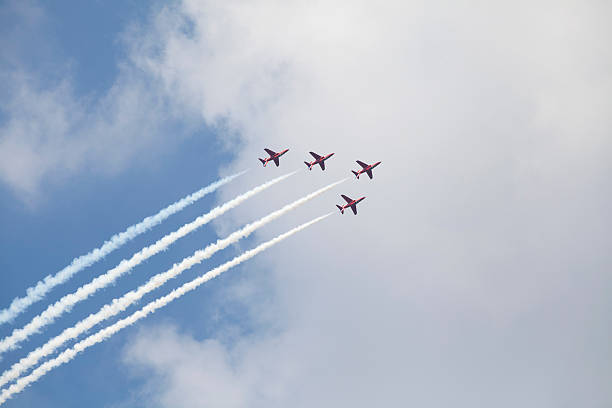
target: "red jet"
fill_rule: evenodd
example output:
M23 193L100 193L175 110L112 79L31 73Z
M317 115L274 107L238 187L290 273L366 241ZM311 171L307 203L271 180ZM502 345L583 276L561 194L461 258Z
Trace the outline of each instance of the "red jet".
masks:
M342 214L344 214L344 210L349 207L350 207L355 215L357 215L357 209L356 205L367 197L364 196L356 200L354 200L350 198L345 195L341 195L343 199L348 203L344 206L336 205Z
M359 179L359 175L365 172L369 177L371 179L373 178L372 169L381 164L381 161L378 162L372 165L369 165L358 160L356 161L362 168L362 169L358 171L352 171L352 173L357 177L355 178Z
M270 157L265 159L259 158L260 161L263 165L263 167L266 167L266 164L270 161L274 161L274 162L278 168L279 164L279 158L288 151L290 149L286 149L278 153L275 152L270 149L267 148L263 149L268 153Z
M310 171L314 165L318 164L320 165L322 170L325 170L325 165L324 161L328 159L334 155L334 153L331 153L327 155L323 156L317 155L319 154L312 152L308 152L316 159L312 162L304 162L309 168Z

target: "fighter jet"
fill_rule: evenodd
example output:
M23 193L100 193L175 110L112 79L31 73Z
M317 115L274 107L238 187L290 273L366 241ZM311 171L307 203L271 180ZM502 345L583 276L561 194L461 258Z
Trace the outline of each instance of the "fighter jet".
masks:
M356 214L357 216L357 209L356 205L367 197L364 196L356 200L354 200L350 198L345 195L341 195L341 197L348 203L344 206L336 205L342 214L344 214L344 210L349 207L351 208L355 216Z
M357 177L355 178L359 179L359 175L365 172L369 177L371 179L373 178L372 169L381 164L381 161L378 162L372 165L369 165L358 160L356 161L362 168L362 169L358 171L352 171L352 173Z
M314 165L318 164L320 165L322 170L325 170L325 165L324 161L328 159L334 155L334 153L331 153L327 155L323 156L318 155L318 154L313 152L309 152L315 159L314 161L310 162L304 162L308 167L310 171Z
M279 158L289 150L290 149L286 149L278 153L277 153L270 149L266 148L264 150L268 153L270 157L265 159L259 158L260 161L263 165L263 167L266 167L266 164L270 161L274 161L274 162L278 168L279 164Z

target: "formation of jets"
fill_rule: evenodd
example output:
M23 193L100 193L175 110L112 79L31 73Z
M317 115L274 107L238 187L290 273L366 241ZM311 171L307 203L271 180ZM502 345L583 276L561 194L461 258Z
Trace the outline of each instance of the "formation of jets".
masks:
M325 161L333 156L334 152L322 156L313 152L309 152L315 160L311 162L305 161L304 162L309 169L312 170L313 166L319 164L322 171L325 170ZM354 200L344 194L340 196L346 201L346 205L335 205L339 209L342 215L346 209L350 207L354 214L357 215L357 204L366 198L365 196ZM361 174L366 173L371 180L373 176L372 170L382 162L380 161L370 165L358 160L356 162L362 168L356 171L352 170L350 171L356 176L357 180ZM279 158L289 150L289 148L277 153L270 149L265 148L266 153L268 153L269 157L264 159L258 158L265 168L269 161L273 161L278 168L279 164Z

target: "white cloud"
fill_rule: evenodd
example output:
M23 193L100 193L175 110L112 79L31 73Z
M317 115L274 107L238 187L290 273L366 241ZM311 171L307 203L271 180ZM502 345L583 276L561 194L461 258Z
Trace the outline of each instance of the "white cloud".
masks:
M163 380L155 396L162 406L405 406L411 404L421 406L603 406L612 398L605 380L611 373L608 322L611 259L605 225L610 225L611 102L609 6L599 2L517 2L510 4L468 2L262 2L187 2L159 13L153 31L143 32L133 46L133 62L159 80L173 103L227 128L238 154L232 169L253 165L264 147L292 149L280 164L285 171L301 165L309 150L336 153L325 172L308 172L274 196L265 196L238 210L231 222L240 224L316 186L347 175L355 160L383 161L372 180L358 180L341 191L350 195L366 194L358 217L344 214L312 229L251 265L252 285L258 285L262 267L271 268L275 301L269 304L247 296L241 300L257 311L264 309L263 327L275 327L230 347L212 339L201 344L172 332L158 345L159 332L142 331L128 351L134 364L158 369ZM328 196L302 216L317 215L339 198ZM261 235L271 235L297 222L290 217ZM204 381L191 382L191 378L211 379L212 389L197 393ZM195 365L183 363L188 357L198 361ZM245 187L238 184L228 196Z
M84 170L105 174L115 174L126 167L131 161L146 161L138 158L154 153L163 143L174 142L172 138L164 137L163 133L174 118L170 115L150 82L126 68L120 75L117 81L103 97L94 99L76 96L67 79L53 86L37 86L36 81L22 73L12 73L4 76L11 85L10 96L5 106L7 120L0 128L0 179L15 190L19 197L27 201L36 200L45 183L62 180Z
M152 329L157 338L141 338L134 346L134 352L130 354L129 361L136 362L144 358L144 352L154 346L159 353L146 359L155 375L162 376L173 385L170 393L154 397L161 406L174 406L178 407L199 406L232 407L244 406L249 403L244 389L236 385L239 375L225 358L225 347L215 340L200 342L179 336L173 328L168 327ZM169 372L168 367L180 367L184 368L179 372ZM202 371L197 368L205 364L211 370ZM184 403L185 398L193 402Z
M29 203L35 203L48 183L64 182L77 174L88 172L109 175L115 175L133 163L151 163L151 158L160 148L172 145L184 130L195 123L190 121L190 116L173 110L151 76L137 68L128 61L119 61L117 77L110 87L97 93L79 95L74 89L69 59L62 55L49 32L50 23L42 10L30 3L11 3L2 11L21 22L6 35L11 41L2 41L7 51L0 63L0 77L5 85L0 100L4 119L0 124L0 180L10 187L18 197ZM33 49L34 59L42 61L37 69L27 67L21 47ZM46 47L38 47L41 39L49 37ZM179 115L181 119L180 125L176 120Z

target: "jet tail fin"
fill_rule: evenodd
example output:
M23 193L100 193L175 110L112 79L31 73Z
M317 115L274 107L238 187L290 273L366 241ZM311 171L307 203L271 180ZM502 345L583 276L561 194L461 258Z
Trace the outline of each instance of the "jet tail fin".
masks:
M341 205L336 205L338 209L339 209L342 214L344 213L344 211L343 207L339 206Z
M266 165L266 161L263 159L259 158L259 161L263 164L264 168Z
M351 170L354 175L355 175L358 180L359 178L359 173L355 171L353 171Z
M308 162L304 161L304 162L306 165L307 167L308 165L309 170L312 170L312 166Z

